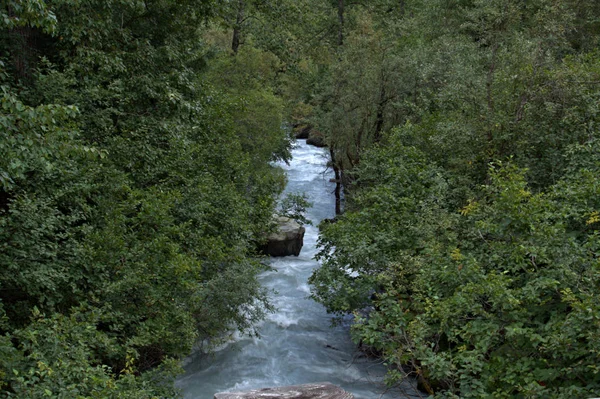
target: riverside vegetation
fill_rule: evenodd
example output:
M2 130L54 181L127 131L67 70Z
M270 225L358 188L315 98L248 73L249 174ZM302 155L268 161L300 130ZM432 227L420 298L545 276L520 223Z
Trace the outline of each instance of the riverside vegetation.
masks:
M171 380L178 368L176 359L189 353L195 341L223 338L232 327L248 333L270 307L255 275L264 268L253 256L257 238L270 222L277 196L285 184L282 173L268 162L289 157L289 141L282 128L282 102L273 95L274 56L252 49L234 58L206 43L219 35L209 33L218 20L217 1L18 0L0 2L0 68L1 100L0 129L0 396L26 398L141 398L177 396Z
M334 222L321 226L321 268L312 277L314 297L336 314L355 313L354 337L380 354L390 367L388 382L393 383L409 375L416 376L427 394L442 398L588 398L600 394L600 309L597 298L600 293L600 144L598 140L600 113L600 2L563 0L411 0L390 2L349 3L338 11L345 16L344 37L319 102L311 103L320 130L325 132L345 189L345 212Z
M234 328L248 333L271 307L255 276L263 269L254 252L284 184L284 176L269 162L288 159L290 142L281 122L316 128L328 146L336 175L339 217L320 226L321 267L312 275L313 297L337 315L355 313L353 336L386 360L390 385L414 375L428 395L443 398L582 398L600 395L600 213L600 149L598 141L600 90L600 3L580 0L278 0L6 0L0 2L0 397L141 398L177 396L172 384L180 360L198 341L217 343Z

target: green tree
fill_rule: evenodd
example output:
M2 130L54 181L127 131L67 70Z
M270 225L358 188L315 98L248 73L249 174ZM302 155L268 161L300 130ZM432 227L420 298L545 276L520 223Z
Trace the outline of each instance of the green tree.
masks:
M10 2L2 4L1 63L2 107L0 145L0 236L3 240L0 258L1 352L6 355L0 364L0 393L7 397L71 396L77 391L81 397L143 397L173 395L169 384L176 359L187 354L197 340L219 341L233 328L252 333L254 324L271 308L256 277L265 267L254 257L255 245L270 222L278 195L283 187L283 175L268 162L288 157L289 140L281 125L281 104L265 84L276 67L269 55L251 51L234 62L243 64L243 74L231 63L213 55L215 50L203 41L215 7L212 1L153 2L55 1L43 2ZM217 68L238 80L226 83L214 80ZM252 87L244 89L247 76L266 75Z
M597 247L597 197L592 176L597 168L597 128L598 65L596 51L598 10L596 5L567 1L429 1L395 4L375 3L346 23L344 45L340 50L313 111L332 148L334 160L342 172L346 199L345 214L321 226L321 268L312 275L313 296L334 313L356 313L355 338L379 351L390 366L390 383L405 377L405 370L418 377L421 387L437 397L587 397L599 392L595 369L597 343L594 305L587 308L591 318L584 322L583 305L593 293ZM388 100L381 108L382 92Z

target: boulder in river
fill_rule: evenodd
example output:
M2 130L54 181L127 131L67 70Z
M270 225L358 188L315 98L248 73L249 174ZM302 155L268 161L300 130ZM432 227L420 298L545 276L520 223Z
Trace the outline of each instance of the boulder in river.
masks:
M275 217L276 227L275 232L271 233L267 238L267 242L261 246L260 251L266 255L275 257L290 256L298 256L302 248L305 229L299 223L292 219L287 217Z
M330 383L318 383L314 384L308 384L275 388L268 388L244 392L220 393L215 394L214 399L354 399L354 396L341 388Z

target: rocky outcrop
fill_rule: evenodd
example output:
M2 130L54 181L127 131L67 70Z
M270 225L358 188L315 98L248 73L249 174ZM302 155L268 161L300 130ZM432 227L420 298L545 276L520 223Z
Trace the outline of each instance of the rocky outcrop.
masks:
M293 134L296 139L308 139L312 128L310 125L298 125L293 127Z
M307 139L307 144L319 147L325 147L326 145L323 134L309 125L300 124L294 126L293 130L293 134L296 139Z
M275 217L276 227L275 232L271 233L267 238L267 242L259 248L263 254L275 257L288 256L297 256L299 255L303 245L303 239L306 229L293 219L285 217Z
M354 399L354 396L341 388L330 383L318 383L316 384L309 384L275 388L268 388L244 392L224 393L219 393L215 394L214 399Z
M324 136L322 133L316 130L312 129L309 134L309 136L306 142L307 144L312 145L318 147L326 147Z

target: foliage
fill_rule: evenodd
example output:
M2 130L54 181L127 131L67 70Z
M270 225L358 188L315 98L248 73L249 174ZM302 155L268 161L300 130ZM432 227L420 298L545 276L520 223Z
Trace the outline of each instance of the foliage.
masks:
M348 2L341 0L261 1L9 0L0 2L0 393L1 397L164 397L173 395L170 382L177 362L199 339L216 345L233 328L252 333L254 323L271 309L256 276L264 267L253 258L255 247L273 215L285 178L270 162L289 159L291 142L283 121L312 125L326 136L338 185L344 185L345 214L320 226L321 266L312 276L313 296L335 314L356 313L355 338L379 351L390 367L389 382L400 380L408 367L430 394L439 397L581 397L598 395L598 253L599 249L598 130L600 5L578 0L441 0ZM279 211L301 220L306 199L292 194Z
M376 154L367 158L358 173L359 178L373 179L374 166L383 176L370 188L368 182L356 197L356 207L362 211L345 213L336 224L322 226L322 267L313 275L314 295L332 311L345 312L362 309L372 301L374 308L367 316L358 314L354 330L356 338L382 352L389 364L398 368L390 374L391 381L404 378L403 367L410 364L414 373L429 379L431 393L438 392L440 397L455 394L465 397L514 397L520 395L531 397L593 396L600 388L595 369L598 347L597 307L592 298L596 295L598 236L597 224L598 190L594 176L598 171L598 148L595 141L572 152L577 163L584 161L588 168L573 167L572 172L546 193L533 194L524 179L524 172L511 164L494 166L490 173L490 184L483 188L481 200L472 201L457 214L450 213L443 200L447 187L440 173L429 171L426 163L399 158L399 154L414 155L414 149L398 147L372 151Z
M278 213L279 215L293 219L302 224L312 225L311 221L305 217L306 210L312 206L312 204L305 193L298 194L290 193L281 199L278 208Z
M128 354L129 364L122 370L113 370L101 364L96 356L98 349L109 351L116 346L114 341L97 330L98 314L86 312L82 313L77 312L69 317L57 314L51 318L43 317L34 307L34 320L27 328L15 332L11 339L20 342L20 350L15 350L7 337L3 337L2 348L6 355L2 359L2 368L5 373L1 381L7 386L6 397L17 397L40 398L48 397L69 398L139 398L175 396L175 392L170 381L177 369L175 363L169 362L157 369L138 378L133 374L132 357Z
M282 172L270 165L270 161L289 158L289 140L281 124L281 103L271 88L277 58L250 48L234 61L202 41L216 6L211 0L139 2L135 1L57 0L2 3L0 43L0 184L0 334L0 397L174 397L172 382L178 358L188 354L199 339L215 345L233 329L254 334L254 325L272 308L256 276L264 268L254 257L255 245L271 218L284 182Z
M409 374L417 377L422 389L436 397L593 397L600 391L596 368L598 360L598 310L591 298L598 293L597 281L598 251L598 105L597 6L574 1L425 1L376 3L348 8L343 45L333 49L339 57L330 66L330 75L312 101L313 120L326 135L336 164L342 171L346 201L345 213L333 223L322 223L319 256L324 265L312 275L313 296L335 314L355 313L353 333L357 341L380 352L390 368L389 383L397 382Z

